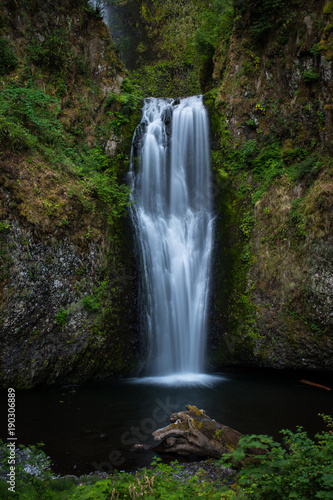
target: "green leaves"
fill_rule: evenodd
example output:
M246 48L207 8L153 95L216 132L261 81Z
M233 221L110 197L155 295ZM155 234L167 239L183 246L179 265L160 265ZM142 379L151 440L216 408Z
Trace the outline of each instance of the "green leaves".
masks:
M6 149L10 148L14 152L19 152L32 150L40 152L51 162L58 165L65 170L69 170L80 178L86 192L108 206L104 211L108 223L112 225L116 219L125 215L129 204L130 192L128 187L118 184L115 173L110 170L111 162L99 146L93 148L83 145L80 150L72 146L72 137L64 131L62 124L58 119L60 108L58 99L49 95L36 87L21 87L14 85L9 85L0 92L0 142ZM126 113L130 113L138 104L139 97L135 94L126 94L118 97ZM130 89L130 84L125 81L126 88Z
M38 143L53 144L63 142L63 130L61 125L56 118L60 108L57 99L36 88L24 87L18 87L14 85L9 85L0 92L0 140L7 140L9 147L21 149L31 149L38 147Z
M62 328L64 328L67 322L68 318L68 311L62 308L60 310L55 317L55 322Z
M12 498L50 500L105 500L112 499L126 500L138 498L169 500L191 500L196 497L210 500L242 499L273 500L285 500L332 499L333 481L332 465L333 459L333 434L327 431L317 434L314 440L310 439L300 426L296 432L281 430L284 444L275 441L270 435L244 435L239 442L239 447L230 454L225 454L218 463L230 466L230 461L241 463L242 467L236 476L232 476L233 482L232 487L216 482L207 481L200 471L190 478L183 472L184 467L175 461L170 464L163 464L160 459L154 459L149 469L143 469L134 474L115 471L110 478L102 480L96 477L80 478L80 485L76 485L68 479L52 479L52 472L48 471L49 460L38 448L30 447L30 463L38 463L43 472L42 480L34 478L25 473L24 484L21 480L22 467L19 472L18 496ZM6 448L4 444L0 448L0 458L6 463ZM328 427L332 427L332 417L321 414Z
M219 41L222 36L225 39L229 38L231 30L234 10L233 12L232 0L213 0L199 17L200 25L195 36L195 42L197 50L202 56L206 56L213 57Z
M320 73L316 72L313 67L312 65L311 67L305 70L301 71L301 75L304 82L307 83L311 83L316 81L319 80L320 76Z
M51 31L47 32L45 41L42 43L37 39L33 39L31 43L27 46L28 52L29 60L33 65L41 67L53 73L58 73L70 77L74 74L79 75L83 75L87 73L88 65L87 61L84 55L79 53L73 47L70 42L70 31L68 28L56 27Z
M242 461L243 467L239 475L237 491L242 491L246 498L280 500L295 498L299 499L318 498L332 498L333 480L332 468L333 464L333 435L330 431L322 432L316 435L314 440L310 439L302 427L298 427L295 433L289 430L280 431L283 437L283 445L274 441L272 437L261 435L243 436L239 443L239 448L232 453L224 456L222 461ZM250 448L259 448L259 453L249 454ZM332 417L324 416L330 426Z
M239 6L239 10L242 17L249 12L251 17L251 22L249 32L253 40L258 44L264 42L268 33L273 27L276 28L283 23L283 12L286 12L288 4L285 0L262 0L259 2L255 0L247 0L247 2L241 2Z

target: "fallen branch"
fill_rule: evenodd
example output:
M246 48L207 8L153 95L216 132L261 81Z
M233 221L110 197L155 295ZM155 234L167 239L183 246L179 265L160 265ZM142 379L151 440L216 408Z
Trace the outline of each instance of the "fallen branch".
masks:
M332 389L326 386L320 384L305 380L300 380L301 383L307 384L313 386L330 391L332 390Z

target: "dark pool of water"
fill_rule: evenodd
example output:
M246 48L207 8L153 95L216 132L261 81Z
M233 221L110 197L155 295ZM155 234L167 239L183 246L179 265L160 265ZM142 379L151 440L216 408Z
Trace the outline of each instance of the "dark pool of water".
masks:
M93 383L75 387L44 388L27 391L17 391L17 405L16 409L18 442L28 445L45 442L44 450L52 457L54 471L62 473L84 474L95 470L131 470L148 464L156 454L152 451L133 451L133 445L140 443L150 446L155 444L151 435L152 431L167 424L171 413L184 410L187 403L205 409L209 416L244 433L255 433L268 434L278 437L278 431L284 427L295 431L297 425L301 425L312 435L325 427L317 413L333 414L333 392L300 383L301 378L333 387L332 375L270 373L230 370L220 374L220 380L209 386L175 386L135 383L128 381ZM7 437L6 412L6 391L1 393L0 437L5 441Z

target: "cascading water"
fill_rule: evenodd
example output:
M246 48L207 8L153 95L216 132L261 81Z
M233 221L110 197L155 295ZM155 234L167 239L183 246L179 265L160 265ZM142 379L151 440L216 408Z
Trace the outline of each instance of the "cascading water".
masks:
M212 246L212 228L213 222L210 187L210 163L207 113L200 97L189 97L173 103L170 99L149 99L145 101L141 123L138 127L134 141L138 146L139 167L138 174L134 172L133 160L131 170L132 194L134 202L133 215L137 238L141 250L143 269L143 292L145 296L145 327L148 331L150 352L147 369L150 375L191 374L201 374L204 368L207 322L209 277Z

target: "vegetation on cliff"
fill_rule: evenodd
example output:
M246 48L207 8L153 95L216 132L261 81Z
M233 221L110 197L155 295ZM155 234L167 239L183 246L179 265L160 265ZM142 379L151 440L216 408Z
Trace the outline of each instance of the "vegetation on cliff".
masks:
M306 2L278 0L246 1L215 0L208 2L162 2L158 0L144 0L136 3L136 25L141 36L138 40L136 66L130 73L146 95L178 97L200 92L205 94L205 102L211 114L212 158L215 183L213 196L216 201L218 246L215 257L216 271L213 280L210 349L213 364L242 363L275 367L332 369L332 255L332 222L329 214L332 209L332 82L331 76L332 14L329 1L322 5L312 0Z
M225 312L220 309L225 336L222 357L246 360L251 363L279 367L283 366L331 369L332 338L331 305L332 300L331 275L332 221L329 214L332 209L332 128L331 105L332 95L330 46L332 38L330 27L331 19L327 5L323 8L316 2L286 2L278 0L271 2L236 2L231 38L227 46L223 38L215 55L214 79L217 84L206 101L214 113L212 125L218 135L213 161L220 193L217 197L226 216L220 219L219 232L229 232L232 245L224 251L231 263L230 273L221 270L217 294ZM232 223L233 207L238 213L238 231ZM248 338L247 346L253 357L245 351L240 339ZM239 221L239 210L243 215Z
M99 14L86 0L71 2L21 2L2 2L0 9L0 173L2 186L0 192L1 223L0 228L0 257L2 357L10 360L13 349L21 354L15 357L18 369L15 375L8 363L3 364L1 376L4 384L28 386L65 377L76 380L106 373L118 373L131 368L137 355L127 346L135 341L135 333L126 333L119 339L123 318L129 316L125 297L132 293L133 263L127 250L129 231L125 218L129 201L129 188L123 183L128 167L131 138L140 114L141 94L126 77L126 72L115 51L110 35ZM45 351L45 334L53 348L52 354ZM111 359L105 360L108 351Z
M85 0L51 1L4 0L0 7L0 271L2 383L25 387L58 381L74 381L132 372L137 366L141 346L136 331L135 273L129 248L130 235L124 219L130 196L123 179L128 167L131 137L139 119L142 96L180 96L203 92L211 115L212 159L217 217L217 242L213 281L211 325L212 364L220 366L231 363L332 370L332 333L332 186L332 103L333 1L239 0L182 1L132 0L143 40L135 47L137 63L128 76L98 11ZM155 471L144 471L136 479L125 473L110 479L79 486L70 479L27 479L22 470L21 498L107 498L170 497L237 498L330 498L332 486L331 463L333 432L321 433L314 442L301 431L284 431L288 450L266 436L246 438L234 458L241 461L248 446L269 447L269 453L238 474L231 489L208 483L199 475L183 483L173 477L174 468L159 465ZM1 493L8 496L7 484L0 483Z
M136 47L136 62L130 73L133 84L128 79L98 10L83 0L68 4L21 2L3 2L1 9L1 50L0 127L2 175L1 277L4 290L11 270L10 244L21 253L32 234L36 239L57 233L57 240L67 240L85 252L93 243L101 246L109 264L86 286L88 262L83 263L74 280L77 293L59 304L53 312L54 324L64 331L71 318L71 303L79 303L86 316L85 322L101 333L107 328L97 318L100 311L104 318L110 296L115 293L123 275L132 275L120 261L127 239L121 220L128 203L128 189L122 184L128 165L131 136L138 121L141 96L156 95L182 96L203 92L211 115L212 155L217 213L217 246L211 319L211 341L214 364L235 362L278 367L331 368L332 338L331 236L332 184L332 9L329 1L323 5L311 0L306 2L277 0L163 2L156 0L128 1L126 15L141 37ZM41 328L36 323L27 337L34 337ZM11 218L14 213L20 224L19 233ZM32 276L37 272L30 263L27 270ZM7 291L2 297L5 305L9 295ZM28 286L21 294L32 293ZM131 280L125 279L125 289ZM122 309L115 304L113 311Z

